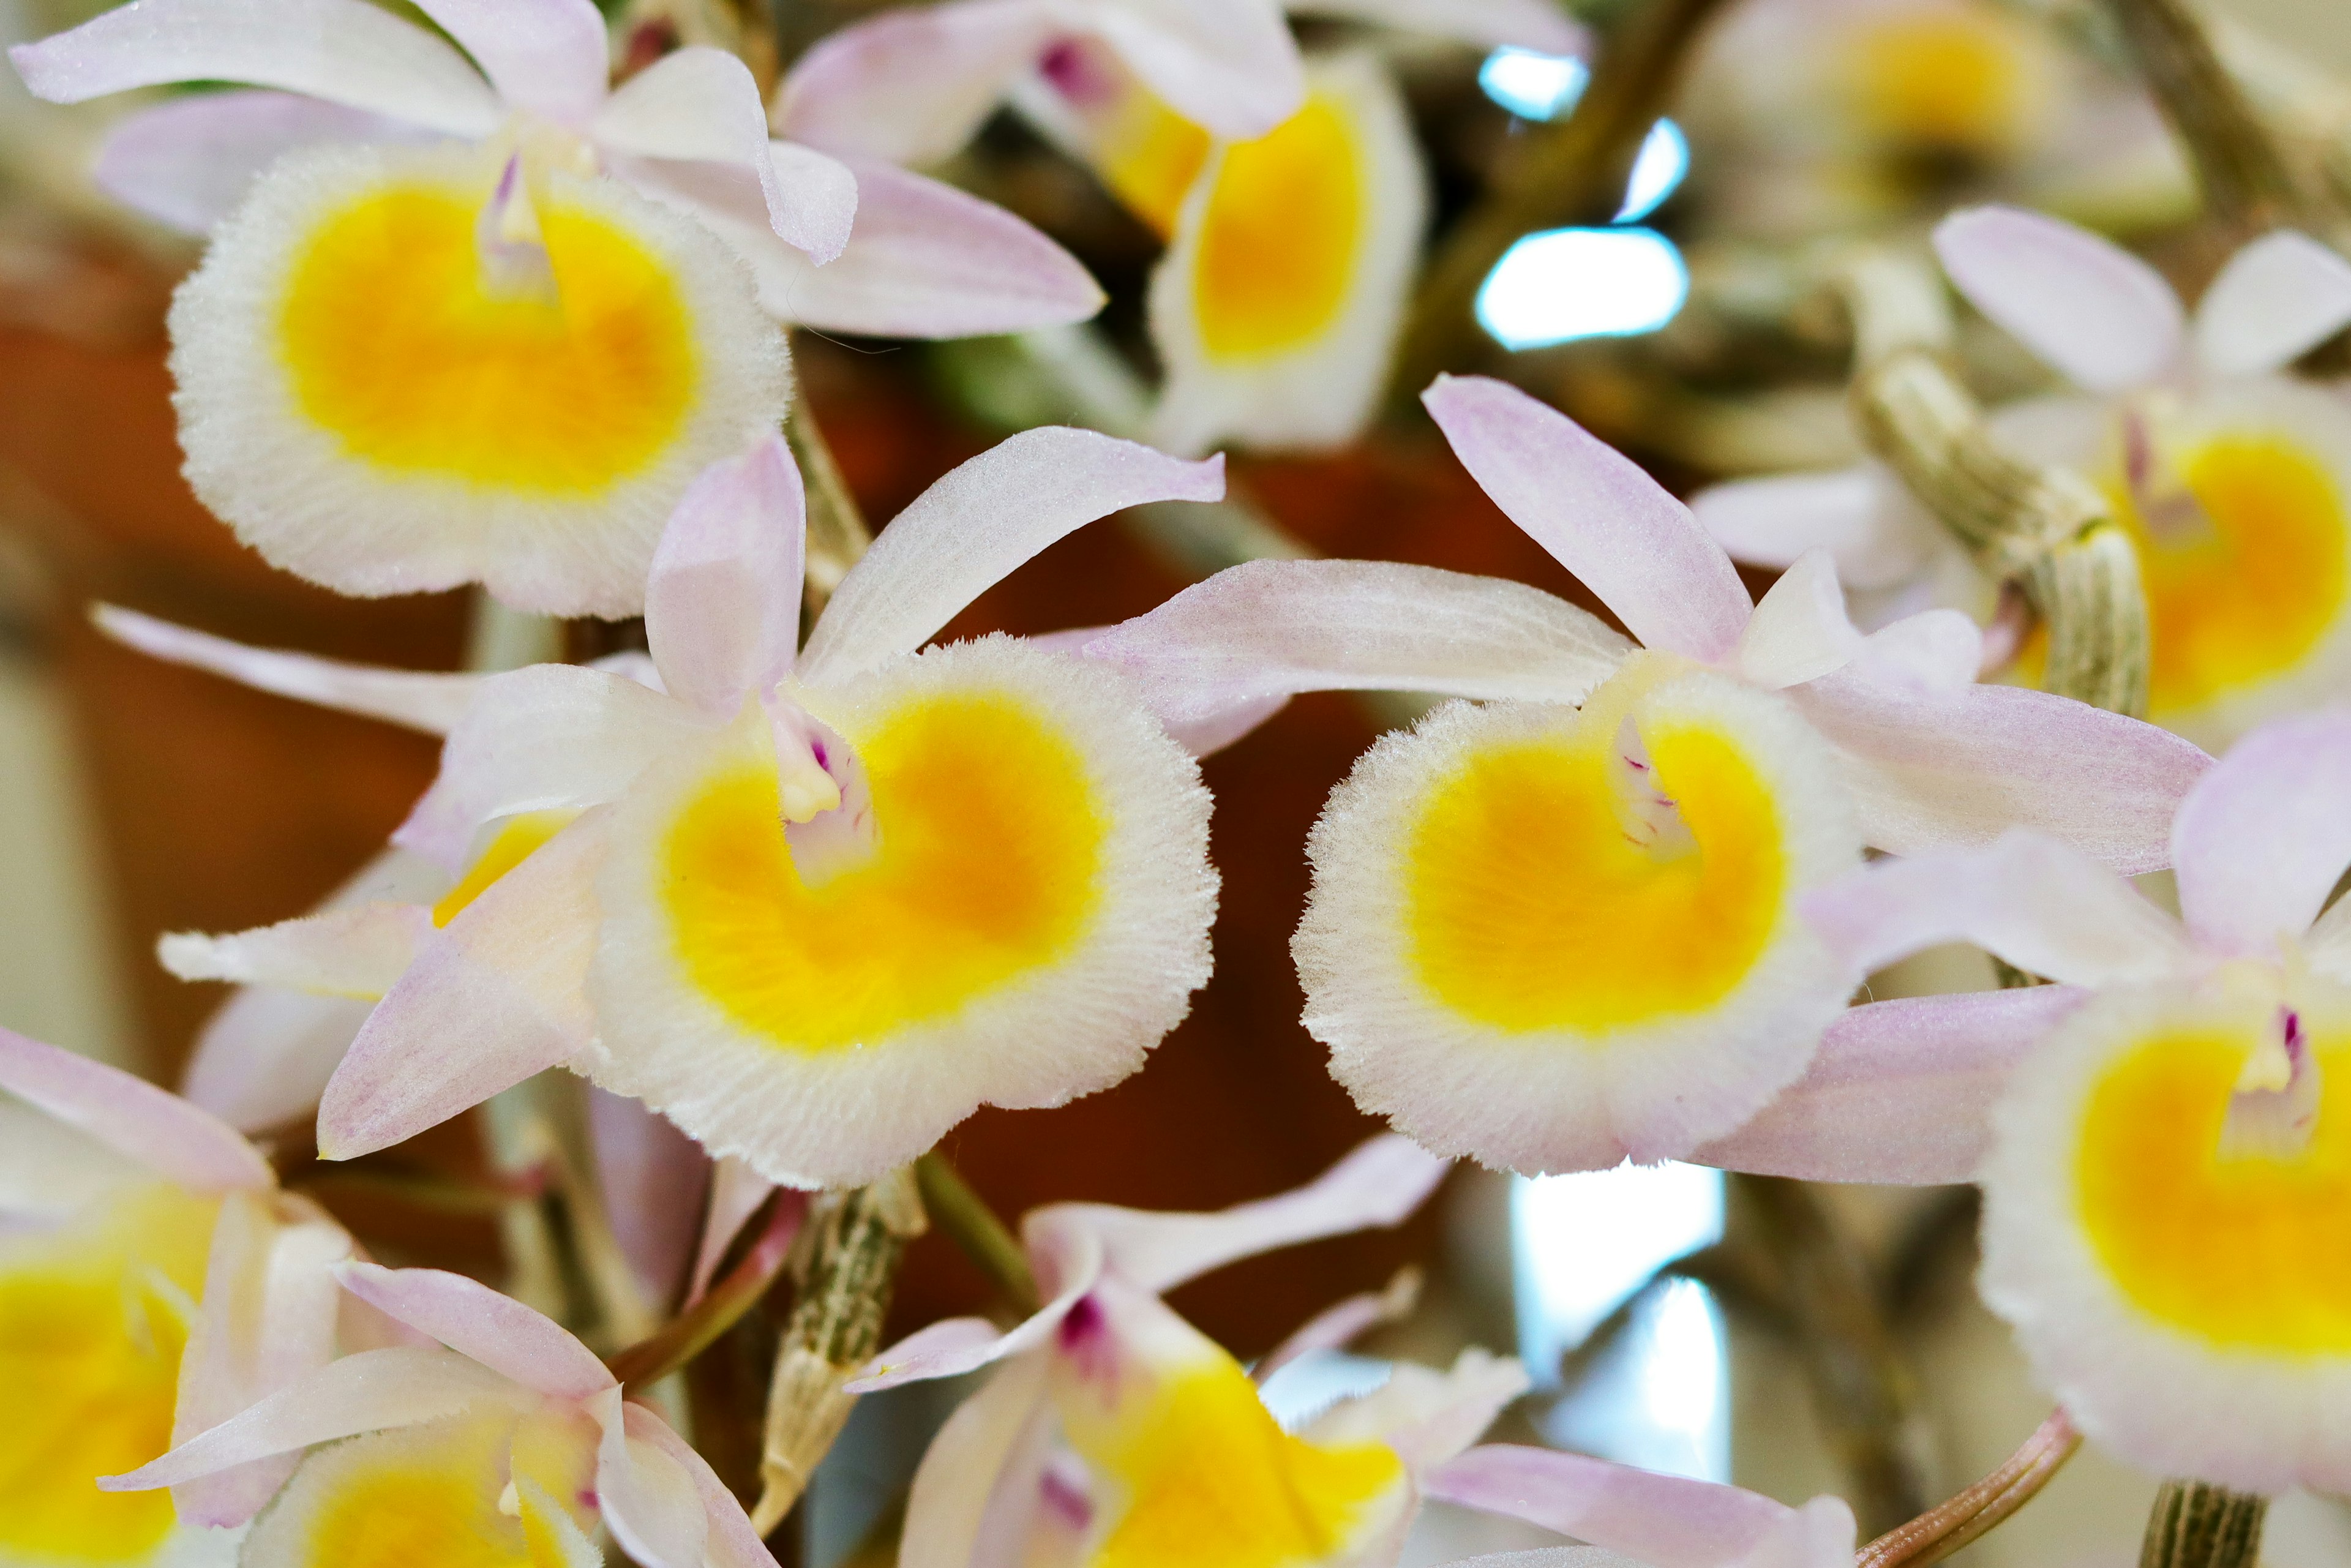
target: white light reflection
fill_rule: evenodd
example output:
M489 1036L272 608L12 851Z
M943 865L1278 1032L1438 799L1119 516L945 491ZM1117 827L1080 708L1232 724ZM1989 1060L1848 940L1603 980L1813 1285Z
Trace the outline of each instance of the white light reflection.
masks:
M1630 175L1625 204L1612 222L1622 224L1635 222L1650 214L1677 189L1689 170L1689 149L1686 136L1671 120L1661 120L1652 128L1642 147Z
M1507 251L1480 287L1475 308L1479 324L1508 350L1525 350L1592 337L1629 335L1655 330L1671 320L1688 296L1689 274L1678 250L1667 237L1648 228L1562 229L1526 235Z
M1506 47L1490 53L1480 68L1479 83L1489 98L1520 119L1549 120L1569 110L1580 98L1589 80L1590 70L1582 59Z
M1715 1170L1670 1164L1513 1182L1512 1233L1520 1354L1539 1387L1558 1389L1560 1360L1667 1261L1719 1239L1722 1229L1723 1177ZM1650 1293L1610 1349L1541 1419L1545 1435L1552 1442L1660 1470L1723 1481L1729 1479L1729 1424L1724 1333L1717 1309L1703 1287L1678 1281Z

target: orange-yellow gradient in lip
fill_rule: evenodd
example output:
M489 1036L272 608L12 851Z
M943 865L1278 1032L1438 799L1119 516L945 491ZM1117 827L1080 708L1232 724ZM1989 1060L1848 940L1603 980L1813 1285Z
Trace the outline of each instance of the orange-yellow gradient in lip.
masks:
M642 237L555 183L534 193L554 289L503 287L485 274L475 231L488 188L421 178L381 184L324 216L307 237L290 269L277 323L280 352L300 410L352 456L398 475L441 476L548 497L591 497L653 465L683 428L698 389L698 356L684 296L668 261Z
M1978 7L1949 6L1906 15L1888 15L1859 25L1846 45L1844 62L1847 95L1856 119L1869 133L1908 150L1939 150L1986 157L2006 153L2018 138L2032 96L2031 39L2017 24Z
M405 1440L410 1433L362 1439L345 1451L326 1450L312 1460L333 1470L303 1533L300 1562L309 1568L565 1568L556 1534L543 1521L503 1516L496 1504L508 1475L507 1444L515 1423L509 1416L434 1424L429 1446Z
M1096 157L1104 182L1122 203L1165 239L1173 235L1184 202L1214 148L1209 133L1173 111L1148 90L1134 86L1111 112Z
M97 1490L95 1478L136 1469L170 1448L180 1360L190 1325L186 1314L202 1288L205 1256L217 1203L162 1186L141 1189L81 1228L0 1249L0 1402L8 1416L0 1425L0 1559L96 1563L137 1561L160 1546L176 1517L167 1492L106 1493Z
M1782 827L1767 781L1733 737L1688 719L1643 717L1639 729L1663 793L1676 800L1696 851L1661 858L1629 840L1618 815L1607 749L1596 733L1615 721L1594 708L1568 730L1497 742L1476 753L1430 793L1407 851L1405 921L1418 975L1442 1003L1475 1021L1506 1030L1600 1030L1700 1013L1719 1003L1754 967L1780 925L1787 875Z
M2284 674L2312 653L2342 618L2351 580L2351 512L2331 471L2302 444L2282 434L2231 431L2202 440L2176 457L2178 471L2210 523L2178 538L2151 536L2117 476L2106 486L2119 517L2138 548L2149 608L2151 642L2150 712L2158 720L2190 711L2247 685Z
M796 874L779 821L773 765L737 765L708 779L689 799L665 836L662 891L677 958L693 984L741 1026L783 1049L817 1052L880 1042L901 1028L942 1019L1060 960L1081 939L1097 908L1108 825L1083 754L1031 699L1006 690L968 690L909 697L849 739L866 769L880 840L875 860L810 889Z
M435 927L444 927L497 881L522 862L580 814L578 810L559 809L521 813L506 822L455 885L433 907L432 917Z
M1194 305L1203 348L1212 360L1246 361L1281 355L1312 342L1330 329L1345 309L1369 199L1356 135L1345 103L1330 95L1317 95L1294 117L1261 139L1228 147L1207 201L1193 284Z
M2320 1108L2309 1145L2294 1154L2221 1152L2221 1135L2237 1081L2266 1020L2249 1018L2241 1028L2209 1024L2152 1034L2107 1064L2086 1099L2073 1163L2077 1214L2096 1256L2121 1293L2147 1316L2220 1350L2325 1355L2351 1354L2351 1042L2340 1019L2316 1024L2312 1047L2321 1077Z
M1322 1448L1281 1431L1242 1368L1220 1353L1167 1369L1155 1387L1120 1395L1138 1406L1099 1434L1072 1429L1073 1443L1121 1491L1123 1507L1087 1568L1311 1568L1337 1559L1381 1524L1400 1498L1405 1472L1395 1451L1376 1442Z

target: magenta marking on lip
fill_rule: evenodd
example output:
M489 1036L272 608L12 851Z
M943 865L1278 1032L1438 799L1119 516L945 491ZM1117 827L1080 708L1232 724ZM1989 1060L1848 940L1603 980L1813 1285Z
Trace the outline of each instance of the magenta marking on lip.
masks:
M1048 1468L1040 1479L1040 1498L1045 1505L1074 1530L1082 1530L1092 1522L1093 1509L1091 1499L1073 1481L1055 1469Z

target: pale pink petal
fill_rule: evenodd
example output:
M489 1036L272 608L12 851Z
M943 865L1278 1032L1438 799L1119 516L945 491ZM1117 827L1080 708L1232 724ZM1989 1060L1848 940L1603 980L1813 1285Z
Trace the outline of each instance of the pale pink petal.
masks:
M1236 707L1316 689L1368 689L1432 692L1474 698L1575 703L1597 687L1631 651L1625 640L1583 610L1519 582L1390 562L1293 559L1256 561L1228 569L1085 643L1082 653L1120 670L1165 723L1187 725L1207 721Z
M416 904L372 903L287 920L269 926L217 936L191 933L168 934L159 940L158 952L163 967L180 978L277 987L350 998L371 998L382 996L404 973L433 928L430 910Z
M1719 485L1696 494L1688 505L1698 522L1734 559L1759 566L1786 568L1811 549L1826 549L1834 559L1840 581L1854 591L1888 589L1925 569L1937 545L1938 525L1908 502L1897 478L1873 465L1834 472L1779 475Z
M98 1480L101 1490L124 1491L176 1486L239 1466L356 1434L439 1420L486 1401L511 1402L521 1393L511 1381L466 1356L446 1350L401 1346L367 1351L340 1358L134 1471Z
M10 58L34 96L58 102L78 102L133 88L214 79L275 88L383 114L459 136L483 137L496 130L504 111L490 87L450 45L362 0L135 0L69 31L9 50Z
M1729 1568L1784 1526L1797 1511L1759 1494L1715 1483L1660 1474L1577 1454L1508 1445L1474 1448L1436 1469L1423 1481L1426 1495L1465 1507L1516 1518L1637 1559L1652 1568ZM1849 1568L1853 1543L1849 1518L1842 1568Z
M1984 664L1985 633L1971 618L1957 610L1933 609L1911 614L1885 626L1863 640L1850 663L1859 678L1877 687L1918 694L1960 691L1973 684Z
M2130 875L2168 864L2171 816L2211 760L2193 744L2151 726L2057 696L2017 687L1971 685L1941 690L1887 679L1886 664L1845 669L1789 691L1807 718L1841 752L1841 770L1859 809L1866 842L1904 855L1952 845L1988 842L2012 825L2036 828Z
M778 134L828 152L904 163L925 163L947 157L962 148L1019 77L1034 65L1061 27L1047 0L950 0L935 5L893 10L830 34L800 57L779 88L774 126Z
M1016 332L1082 321L1097 314L1106 298L1083 265L1044 234L1003 208L944 183L876 161L851 158L859 199L855 225L840 256L821 267L799 252L724 217L715 225L751 267L763 307L780 319L832 332L919 339L947 339Z
M773 690L790 672L799 641L806 499L799 472L780 435L771 435L742 457L714 465L687 489L661 536L646 589L645 619L649 643L665 692L722 719L733 719L747 696Z
M2226 377L2278 370L2351 324L2351 260L2304 235L2277 230L2241 248L2210 286L2194 317L2194 340L2198 361L2208 373Z
M1024 1223L1025 1237L1047 1228L1082 1230L1100 1239L1104 1270L1142 1290L1158 1293L1242 1258L1323 1237L1396 1225L1414 1212L1443 1179L1451 1166L1400 1135L1390 1134L1367 1141L1305 1187L1213 1213L1169 1213L1085 1204L1058 1204L1031 1212Z
M2351 856L2351 713L2339 709L2272 722L2241 739L2189 791L2178 813L2171 840L2180 906L2189 931L2199 946L2220 956L2272 956L2290 949L2318 916Z
M640 1429L646 1420L657 1421L651 1412L623 1402L616 1389L598 1404L598 1417L603 1427L598 1453L596 1489L601 1512L616 1542L643 1568L701 1568L708 1527L702 1499L688 1471L666 1448L643 1436Z
M304 653L256 648L111 605L93 607L93 623L113 640L162 660L205 670L256 689L444 736L455 727L488 676L413 671L358 664Z
M521 1385L552 1397L580 1400L618 1385L611 1372L582 1343L542 1314L484 1284L461 1275L431 1269L389 1269L368 1262L349 1262L335 1270L343 1288L389 1315Z
M832 682L870 670L890 657L914 651L977 596L1050 544L1091 521L1128 507L1161 500L1216 501L1224 494L1223 458L1189 463L1097 432L1047 426L1018 434L946 474L898 515L841 581L807 643L802 668L812 685Z
M722 1260L743 1227L777 1188L746 1162L733 1155L716 1161L709 1188L705 1212L688 1284L686 1300L688 1305L700 1299L709 1286ZM797 1195L799 1207L805 1208L805 1197Z
M373 1006L371 1000L257 988L238 990L211 1017L199 1036L181 1088L184 1097L240 1130L250 1134L308 1116Z
M1416 1269L1402 1270L1386 1289L1350 1296L1320 1312L1298 1328L1250 1368L1250 1376L1261 1385L1294 1360L1323 1351L1342 1349L1374 1327L1406 1318L1418 1301L1420 1276Z
M587 121L605 98L610 74L610 45L603 18L590 0L414 0L420 9L467 52L506 103L577 129Z
M200 1314L182 1359L172 1434L173 1443L183 1442L301 1379L333 1359L341 1292L330 1267L351 1257L352 1240L332 1220L311 1206L256 1192L230 1196L214 1224ZM273 1497L295 1466L293 1455L240 1467L172 1489L175 1510L183 1522L223 1528L245 1523Z
M596 810L572 823L493 883L422 949L411 968L371 1013L322 1094L318 1124L319 1151L329 1159L350 1158L402 1141L586 1049L594 1039L594 1018L584 991L599 922L593 884L604 854L607 818Z
M667 165L699 164L722 182L708 188L733 211L754 200L775 235L825 261L839 254L850 233L857 202L854 179L834 161L799 149L787 153L794 185L789 189L771 151L764 108L756 81L741 59L720 49L684 47L666 56L621 87L595 116L591 134L601 149L622 157L658 160ZM678 175L694 190L694 173L680 169ZM727 193L721 172L741 183Z
M1009 1331L1001 1333L985 1318L960 1318L935 1323L879 1354L847 1387L852 1393L871 1392L914 1381L959 1375L1045 1343L1076 1303L1100 1283L1104 1252L1096 1232L1082 1223L1056 1225L1050 1208L1032 1212L1024 1225L1024 1239L1041 1288L1056 1291L1041 1309Z
M1713 663L1727 659L1735 649L1753 607L1729 559L1685 507L1629 460L1556 411L1508 384L1484 377L1439 376L1422 399L1464 465L1505 514L1589 588L1644 645Z
M693 1247L693 1218L701 1210L712 1175L712 1163L700 1146L668 1120L642 1103L590 1086L588 1092L588 1121L600 1186L613 1235L648 1301L661 1311L678 1303Z
M1018 1568L1029 1540L1044 1440L1050 1429L1051 1406L1048 1395L1049 1357L1039 1355L1006 1365L961 1403L925 1451L910 1492L898 1568Z
M1267 0L1120 0L1094 7L1094 29L1142 81L1176 112L1224 141L1244 141L1265 135L1295 113L1306 99L1303 67L1280 8Z
M152 218L189 234L204 235L242 201L254 179L286 152L298 148L333 143L430 141L433 135L405 122L317 99L263 89L213 92L179 98L127 116L110 128L97 154L91 177L106 192Z
M1812 680L1851 663L1864 639L1848 616L1833 558L1825 549L1809 550L1783 572L1756 605L1736 648L1739 673L1754 684L1776 690Z
M742 1506L699 1454L652 1411L631 1403L624 1413L628 1436L664 1454L684 1470L704 1511L707 1531L704 1561L711 1568L772 1568L775 1561L753 1528Z
M573 665L542 664L488 677L444 746L440 772L392 839L394 843L454 870L461 865L478 829L496 819L531 810L592 806L615 799L650 764L706 732L713 720L622 675Z
M1286 707L1290 699L1285 695L1242 700L1196 718L1162 722L1169 736L1196 758L1208 757L1242 739Z
M2043 214L2009 207L1985 206L1955 213L1935 229L1934 246L1953 284L1979 310L2078 385L2092 391L2118 392L2151 382L2179 360L2184 327L2179 301L2163 277L2140 259L2084 229Z
M2179 923L2137 894L2123 878L2046 835L2019 829L1988 847L1876 862L1803 896L1802 911L1841 959L1855 970L1868 972L1929 946L1956 942L1973 942L2031 973L2068 984L2093 987L2158 978L2186 967L2193 956Z
M271 1189L276 1178L266 1160L235 1130L191 1103L120 1070L0 1027L0 1090L87 1134L114 1151L191 1190L209 1193Z
M1290 0L1286 7L1290 13L1348 17L1384 26L1458 40L1484 49L1510 47L1556 56L1587 57L1593 45L1589 33L1568 16L1565 8L1551 0Z
M1690 1157L1696 1164L1806 1180L1905 1185L1955 1184L1971 1181L1989 1142L1989 1116L2013 1068L2087 993L2071 987L2041 986L1996 991L1886 1001L1854 1008L1831 1025L1807 1073L1738 1132L1702 1147Z
M1343 1403L1308 1426L1302 1435L1313 1442L1334 1445L1379 1440L1392 1448L1416 1478L1460 1454L1479 1438L1510 1403L1527 1391L1531 1381L1516 1358L1495 1356L1478 1346L1464 1349L1447 1372L1406 1362L1396 1363L1388 1383L1370 1395Z

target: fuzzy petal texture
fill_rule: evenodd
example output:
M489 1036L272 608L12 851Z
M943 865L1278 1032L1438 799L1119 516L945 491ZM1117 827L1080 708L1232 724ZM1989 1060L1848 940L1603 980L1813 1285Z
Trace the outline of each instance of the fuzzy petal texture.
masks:
M134 1490L181 1484L243 1465L356 1434L438 1420L486 1402L510 1402L517 1396L516 1385L486 1366L452 1351L403 1346L363 1352L340 1359L134 1471L100 1480L103 1490Z
M2170 821L2181 800L2212 764L2194 744L2152 726L2051 695L2017 687L1971 685L1942 689L1889 682L1881 671L1857 667L1807 683L1789 694L1817 730L1839 751L1844 781L1856 801L1866 842L1899 855L1990 841L2012 826L2031 826L2128 875L2158 869L2170 862Z
M1305 1021L1358 1103L1434 1150L1525 1172L1588 1169L1677 1156L1734 1130L1800 1075L1855 979L1798 914L1798 897L1858 863L1859 842L1827 749L1781 697L1663 655L1642 653L1576 710L1524 704L1451 705L1375 744L1332 797L1309 843L1315 886L1293 946L1308 998Z
M1739 1488L1646 1471L1577 1454L1497 1444L1473 1450L1437 1470L1424 1483L1428 1496L1532 1522L1661 1568L1845 1568L1853 1560L1855 1529L1850 1511L1839 1499L1819 1497L1799 1511Z
M1631 653L1631 644L1584 611L1520 583L1399 563L1302 559L1254 561L1227 570L1085 643L1083 653L1121 670L1165 722L1199 724L1237 706L1312 690L1364 689L1432 692L1464 697L1579 703Z
M1397 1225L1417 1209L1447 1175L1450 1164L1395 1134L1370 1139L1308 1185L1287 1193L1213 1213L1172 1213L1081 1204L1060 1204L1035 1211L1024 1229L1084 1228L1097 1238L1103 1250L1103 1266L1132 1285L1157 1294L1244 1258L1325 1237Z
M446 735L459 721L486 678L474 674L409 671L358 664L279 650L258 649L106 603L93 608L92 620L110 638L157 658L212 672L257 689L438 735Z
M187 933L166 935L158 945L162 966L180 978L276 987L368 1000L381 997L405 972L433 929L430 911L416 904L376 903L289 920L223 937Z
M801 476L780 435L766 438L743 457L715 465L688 490L662 536L646 591L647 637L666 693L721 719L731 719L750 695L771 690L790 674L799 640L806 508Z
M2184 329L2182 308L2168 284L2147 264L2097 235L2052 217L2014 208L1991 206L1963 210L1944 220L1935 231L1934 246L1953 283L1977 308L2077 385L2095 392L2120 392L2152 381L2180 357Z
M10 59L35 96L57 102L78 102L133 88L216 79L274 88L382 114L457 136L486 137L498 127L504 112L496 94L460 54L437 37L360 0L139 0L104 13L74 30L10 49Z
M577 129L584 124L605 98L610 70L607 26L591 0L417 0L418 8L456 42L483 71L504 102Z
M783 136L831 152L906 163L932 162L961 150L1016 78L1035 63L1060 29L1054 7L1041 0L967 0L887 13L826 36L801 57L778 89L774 127Z
M1443 376L1422 397L1462 463L1507 515L1597 595L1644 646L1712 663L1729 658L1737 647L1753 608L1731 562L1686 507L1630 461L1552 409L1506 383L1486 378Z
M190 1103L126 1072L0 1028L0 1089L187 1189L203 1194L270 1190L277 1184L273 1170L261 1154L229 1126Z
M1207 970L1207 932L1217 884L1206 859L1207 799L1195 765L1107 671L997 636L892 660L861 677L806 689L812 716L843 738L867 771L876 839L872 859L811 884L803 879L779 820L774 745L761 713L653 766L620 803L596 900L602 912L591 986L600 1040L579 1065L599 1082L658 1107L717 1155L737 1155L778 1184L815 1186L869 1181L919 1154L979 1104L1051 1105L1118 1082L1183 1015ZM852 593L852 573L823 625L843 609L928 629L932 612ZM857 570L888 565L880 543Z
M2179 924L2141 896L2120 876L2045 835L2019 829L1985 847L1878 862L1807 897L1804 912L1832 946L1857 970L1870 971L1929 946L1957 941L1974 942L2028 972L2066 984L2093 987L2158 978L2189 967L2194 954Z
M112 126L99 149L91 177L109 193L152 218L190 235L205 235L242 202L255 179L280 156L296 149L328 143L358 143L431 140L434 132L369 111L297 94L256 89L205 93L175 99L127 116Z
M465 1276L430 1269L387 1269L369 1262L350 1262L336 1270L343 1288L399 1321L529 1389L554 1398L580 1400L617 1385L611 1373L579 1340L529 1307Z
M1151 281L1147 307L1153 342L1167 370L1149 426L1155 443L1182 453L1200 453L1226 440L1259 448L1325 449L1353 440L1373 417L1402 323L1428 219L1427 176L1399 92L1376 57L1355 51L1312 61L1304 108L1265 133L1214 150L1176 214L1173 238Z
M1093 519L1150 501L1221 499L1225 490L1223 458L1185 462L1130 442L1071 427L1048 427L1018 434L945 475L899 514L840 583L806 645L800 668L808 684L822 687L873 670L893 655L912 653L980 593L1050 544Z
M402 1141L590 1047L596 1026L583 990L598 925L594 886L605 852L609 819L600 810L569 824L454 916L370 1016L323 1092L318 1124L319 1152L327 1158L350 1158Z
M595 805L614 799L651 763L712 732L716 725L686 706L622 675L574 665L535 665L487 678L444 747L440 773L393 837L394 843L455 870L485 823L517 813Z
M759 309L745 271L723 241L689 217L610 178L550 169L528 183L536 237L488 266L477 233L508 172L494 147L316 146L277 161L217 232L202 266L178 290L170 319L182 441L198 497L272 563L345 593L371 596L438 590L477 580L515 609L558 615L635 614L659 530L693 478L775 427L790 398L789 361L779 328Z
M1812 1068L1741 1129L1695 1152L1695 1163L1803 1180L1908 1185L1957 1184L1973 1180L1989 1144L1991 1113L2015 1067L2088 994L2072 987L2038 986L2001 991L1897 999L1850 1009L1827 1029Z
M2351 263L2335 250L2298 232L2276 231L2257 239L2238 252L2209 287L2195 314L2194 340L2198 362L2208 373L2218 376L2245 375L2279 370L2351 324Z
M2341 807L2351 795L2351 711L2338 710L2272 723L2239 742L2190 791L2179 809L2172 837L2182 917L2198 946L2217 956L2272 956L2287 950L2317 918L2351 857L2351 819Z
M869 159L851 158L859 197L856 223L840 256L820 267L801 252L753 231L732 214L702 208L701 216L734 246L755 274L761 305L778 319L829 331L886 337L947 339L1024 331L1087 320L1099 312L1106 297L1082 264L1047 235L1003 208L932 179Z

